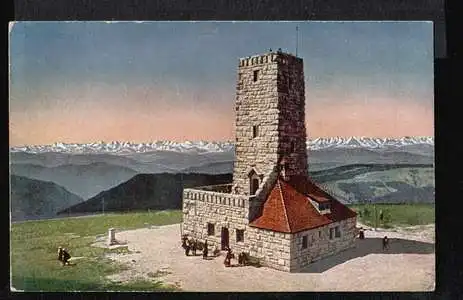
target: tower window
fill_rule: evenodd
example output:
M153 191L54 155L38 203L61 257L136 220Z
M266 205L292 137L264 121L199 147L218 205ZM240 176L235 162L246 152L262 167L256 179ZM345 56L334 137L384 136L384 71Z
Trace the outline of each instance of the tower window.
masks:
M294 153L295 151L295 142L293 141L291 141L290 146L290 153Z
M257 178L251 178L250 185L250 195L255 195L255 194L257 191L259 187L259 179Z
M253 73L253 81L256 82L258 80L259 70L254 70Z
M256 138L257 137L259 133L259 129L258 125L254 125L253 128L253 138Z

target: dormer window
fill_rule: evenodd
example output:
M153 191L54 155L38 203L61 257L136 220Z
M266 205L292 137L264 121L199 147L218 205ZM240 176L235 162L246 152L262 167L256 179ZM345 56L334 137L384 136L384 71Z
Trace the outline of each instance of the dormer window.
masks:
M319 202L312 200L309 196L308 199L311 203L318 211L321 214L327 214L331 213L331 209L330 202Z

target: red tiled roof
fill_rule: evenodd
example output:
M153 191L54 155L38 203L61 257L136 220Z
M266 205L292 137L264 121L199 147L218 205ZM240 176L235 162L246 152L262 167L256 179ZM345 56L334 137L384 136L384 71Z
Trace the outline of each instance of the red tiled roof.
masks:
M294 233L322 226L356 216L356 213L332 197L317 186L308 178L292 178L291 182L286 182L279 178L269 194L263 206L262 215L251 222L250 225L254 227L287 233ZM307 197L320 202L331 202L330 209L331 213L322 215L318 211L310 202Z

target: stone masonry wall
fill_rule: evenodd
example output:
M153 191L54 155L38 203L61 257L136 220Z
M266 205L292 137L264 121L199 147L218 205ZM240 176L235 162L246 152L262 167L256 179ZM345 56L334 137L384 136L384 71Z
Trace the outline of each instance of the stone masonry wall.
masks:
M235 191L239 194L249 195L249 182L248 171L250 167L254 167L257 172L264 177L270 173L277 162L278 138L277 130L279 117L278 104L277 79L278 71L277 54L275 53L245 59L241 59L239 67L235 107L236 112L235 127L235 155L233 179L233 184L237 186ZM258 136L253 139L253 126L258 126ZM254 81L254 71L258 72L256 81Z
M253 227L248 227L247 241L246 242L249 254L254 257L259 258L262 265L283 271L290 272L290 252L291 234L287 233L280 233Z
M236 113L235 128L235 155L233 179L235 193L249 195L250 191L249 169L253 168L263 177L267 177L284 154L287 158L288 166L287 174L307 174L306 134L304 105L305 107L303 63L302 59L283 53L270 53L262 55L241 59L239 65L235 109ZM258 135L253 138L253 126L258 126ZM257 80L255 80L255 72L257 72Z
M302 59L293 56L287 55L279 58L278 80L279 108L279 124L278 128L279 140L279 145L278 152L286 157L287 168L285 173L289 176L294 175L307 175L308 169L306 143L305 108L305 91L304 80L303 63Z
M308 266L310 263L335 254L339 252L354 246L355 239L355 235L356 217L334 223L318 228L293 234L291 238L291 251L290 272L296 272ZM337 226L340 226L341 236L339 237L334 237L330 241L329 234L329 229ZM302 238L305 234L308 239L308 245L306 249L302 249Z
M236 242L236 229L245 230L244 235L244 242L248 236L246 231L248 223L248 201L247 196L243 196L230 194L191 189L185 189L183 193L183 215L182 232L202 241L206 239L211 247L217 245L220 249L221 241L221 227L227 227L229 231L229 244L235 253L247 250L246 249L243 242ZM215 232L213 236L208 236L207 223L213 223L215 226Z

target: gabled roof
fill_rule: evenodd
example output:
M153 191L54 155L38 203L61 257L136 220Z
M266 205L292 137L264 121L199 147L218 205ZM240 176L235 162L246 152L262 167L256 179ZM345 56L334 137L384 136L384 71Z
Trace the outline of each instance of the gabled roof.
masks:
M262 214L250 223L250 226L285 233L294 233L315 228L356 216L356 213L332 197L317 186L307 177L294 177L289 183L283 180L279 177L276 182L263 205ZM310 203L308 197L318 202L330 202L330 208L331 212L327 214L320 214L318 210Z

